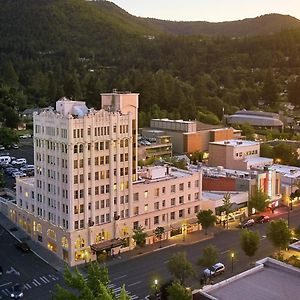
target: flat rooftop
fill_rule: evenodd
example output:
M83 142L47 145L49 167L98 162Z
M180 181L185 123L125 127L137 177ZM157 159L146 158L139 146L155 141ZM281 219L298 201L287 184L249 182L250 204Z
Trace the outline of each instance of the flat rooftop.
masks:
M229 193L232 196L245 195L249 193L247 192L243 192L229 191L231 192L226 191L222 192L223 191L216 191L212 192L204 191L202 193L202 200L206 200L207 199L217 201L223 199L225 194Z
M202 291L206 294L208 299L233 300L252 300L256 299L263 300L299 300L300 296L300 269L288 265L270 258L265 258L264 260L258 261L256 267L214 285L204 287Z
M259 145L259 143L255 141L243 140L231 139L229 140L213 142L210 142L210 144L220 145L236 147L251 146L255 146Z
M273 164L272 167L272 169L281 174L285 177L293 179L300 177L300 168L298 167L291 166L285 165Z

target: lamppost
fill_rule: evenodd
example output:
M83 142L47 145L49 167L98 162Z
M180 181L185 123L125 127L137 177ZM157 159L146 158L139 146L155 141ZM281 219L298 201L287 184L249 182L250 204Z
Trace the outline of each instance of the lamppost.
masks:
M183 241L185 241L186 233L186 228L187 230L186 224L183 224L182 227Z
M155 294L155 299L159 299L158 283L158 280L156 279L154 280Z
M233 267L234 257L235 255L233 251L231 254L231 271L233 274Z

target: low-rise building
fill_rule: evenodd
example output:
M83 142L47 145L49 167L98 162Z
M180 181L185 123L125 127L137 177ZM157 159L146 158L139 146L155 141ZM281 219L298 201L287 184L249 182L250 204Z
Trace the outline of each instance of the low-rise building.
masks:
M255 141L237 140L228 140L209 143L209 157L208 164L211 166L222 166L227 169L242 170L246 170L259 168L264 166L273 164L273 159L268 158L260 157L260 144Z

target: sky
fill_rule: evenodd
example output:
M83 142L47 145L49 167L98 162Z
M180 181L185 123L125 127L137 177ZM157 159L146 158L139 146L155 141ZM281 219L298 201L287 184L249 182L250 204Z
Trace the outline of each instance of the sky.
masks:
M158 18L156 19L183 21L203 21L216 22L237 20L255 17L265 14L272 13L277 13L294 16L300 20L300 0L110 0L129 13L136 16Z

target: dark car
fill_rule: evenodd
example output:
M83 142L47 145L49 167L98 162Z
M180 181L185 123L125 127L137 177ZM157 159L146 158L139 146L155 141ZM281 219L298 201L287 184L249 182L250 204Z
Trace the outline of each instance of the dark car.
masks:
M255 223L254 219L247 219L245 220L238 225L242 228L246 228L254 225Z
M24 294L23 293L23 286L20 284L16 284L12 287L11 294L11 298L16 298L14 299L21 298L22 298Z
M0 275L4 274L3 273L3 269L0 265Z
M16 244L16 247L22 251L23 252L29 252L30 250L30 248L27 243L23 242L20 242Z
M265 223L270 221L270 220L269 216L261 215L262 216L258 216L255 220L256 223Z

